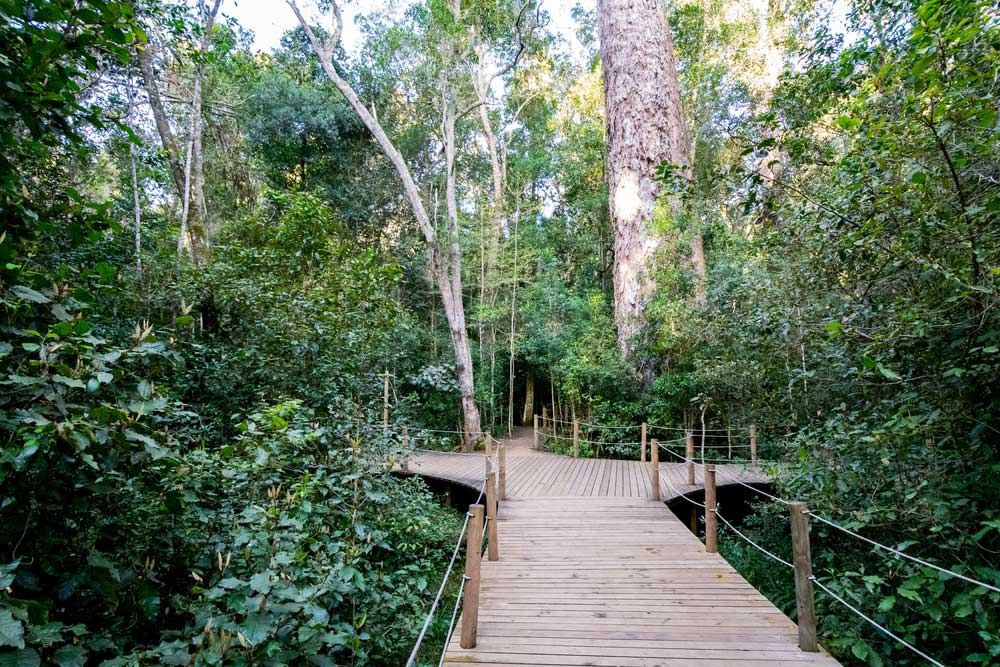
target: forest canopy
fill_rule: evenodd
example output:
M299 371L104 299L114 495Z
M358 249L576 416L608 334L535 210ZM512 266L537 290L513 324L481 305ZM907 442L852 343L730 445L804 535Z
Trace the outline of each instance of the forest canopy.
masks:
M273 48L261 50L226 0L0 0L0 630L0 667L176 665L403 665L447 565L463 519L419 478L390 474L413 446L466 452L532 423L535 414L625 430L644 422L744 433L753 423L777 493L828 507L853 531L998 587L1000 577L1000 11L988 0L644 1L653 18L621 32L620 0L571 3L545 0L415 0L396 3L271 3L293 25ZM812 545L816 577L893 632L951 665L1000 665L1000 594L884 553L819 526ZM820 600L821 641L844 665L927 665L834 602ZM754 548L731 541L723 555L789 615L795 608L790 578ZM788 516L762 503L742 528L768 550L787 552ZM646 99L615 89L624 79L648 80ZM634 451L587 446L583 455L634 459ZM660 127L656 141L634 141L633 127ZM590 441L613 441L615 431L594 429ZM430 631L440 652L445 626ZM437 664L432 645L418 664Z

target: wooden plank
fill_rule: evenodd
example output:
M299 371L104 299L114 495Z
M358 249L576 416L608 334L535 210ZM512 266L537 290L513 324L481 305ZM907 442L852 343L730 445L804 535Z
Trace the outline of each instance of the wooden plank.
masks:
M716 554L707 553L700 541L661 503L651 501L650 465L629 460L575 459L532 450L530 427L507 441L507 501L500 503L500 561L482 561L475 649L460 648L462 620L447 649L446 664L486 666L717 667L835 667L839 664L825 652L807 653L797 648L798 628ZM478 490L484 475L483 455L417 451L410 460L410 472L454 481ZM702 488L702 471L696 467L696 485L687 485L687 466L669 459L660 465L661 497ZM760 471L745 472L740 466L718 465L719 486L739 479L748 483L769 481Z

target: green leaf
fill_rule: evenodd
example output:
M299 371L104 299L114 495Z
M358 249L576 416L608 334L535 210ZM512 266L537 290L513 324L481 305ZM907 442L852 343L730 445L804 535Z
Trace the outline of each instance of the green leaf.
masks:
M74 388L85 389L86 387L85 383L78 379L68 377L58 374L54 374L51 379L58 383Z
M0 654L0 667L39 667L41 663L38 653L33 649L28 648L14 651L9 653Z
M270 634L272 630L271 619L269 614L250 614L242 626L241 631L246 640L255 645L265 640Z
M0 609L0 647L7 646L24 649L24 633L23 626L20 620L14 618L13 615L9 609Z
M878 363L877 369L885 378L892 380L900 380L901 376L891 369Z
M883 598L879 603L878 607L879 611L886 612L892 609L895 605L897 600L895 596L888 596Z
M86 654L81 646L77 645L66 645L57 650L53 656L53 661L60 667L84 667Z
M922 598L916 591L901 587L897 589L898 594L907 599L918 602L922 604L923 602Z
M137 601L145 616L150 620L154 620L158 615L161 602L159 592L156 586L149 582L144 582L138 586L137 595Z
M259 593L269 593L272 587L271 582L272 574L269 570L253 575L249 581L251 589Z
M28 287L21 285L15 285L11 290L17 297L28 301L40 304L44 304L49 302L49 298L37 291Z
M8 375L8 380L5 384L33 385L46 384L48 381L46 377L39 377L16 375Z
M10 587L16 577L16 570L20 562L20 558L11 562L6 564L0 565L0 591Z
M859 659L864 660L871 650L869 646L864 640L857 640L852 646L852 654Z

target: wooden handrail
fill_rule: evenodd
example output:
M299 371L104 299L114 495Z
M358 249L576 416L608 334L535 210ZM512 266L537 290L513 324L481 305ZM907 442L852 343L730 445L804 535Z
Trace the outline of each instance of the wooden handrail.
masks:
M477 641L479 601L481 575L480 571L481 557L481 543L483 530L484 512L484 505L474 504L469 509L470 520L466 539L466 560L462 623L460 644L463 649L475 648Z

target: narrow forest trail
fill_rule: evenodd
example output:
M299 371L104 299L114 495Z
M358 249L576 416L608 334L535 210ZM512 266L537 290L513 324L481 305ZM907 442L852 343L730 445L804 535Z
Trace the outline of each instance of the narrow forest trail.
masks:
M704 666L779 667L840 664L825 652L807 653L799 650L797 627L716 553L708 553L699 539L660 501L651 500L649 465L631 461L573 458L533 450L532 429L522 429L507 441L507 499L498 503L499 560L482 560L476 648L462 649L460 639L464 613L443 658L446 665L508 665L662 667ZM412 459L410 471L480 487L485 467L484 455L421 452ZM688 487L684 464L660 464L664 500L701 488L701 480ZM726 483L727 473L749 482L768 481L761 473L748 474L733 466L719 466L719 485Z

